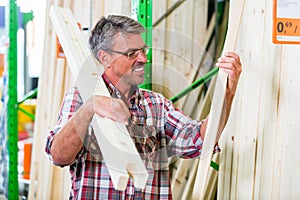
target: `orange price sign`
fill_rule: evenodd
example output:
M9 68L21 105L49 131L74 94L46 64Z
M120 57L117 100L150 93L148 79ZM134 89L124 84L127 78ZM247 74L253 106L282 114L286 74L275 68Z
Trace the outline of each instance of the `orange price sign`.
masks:
M300 7L300 0L274 0L273 9L273 42L277 44L300 44L300 11L299 13Z

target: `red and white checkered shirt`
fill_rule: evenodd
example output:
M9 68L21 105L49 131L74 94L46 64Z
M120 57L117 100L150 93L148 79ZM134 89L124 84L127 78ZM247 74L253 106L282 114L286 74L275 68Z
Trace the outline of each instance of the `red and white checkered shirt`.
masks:
M184 158L194 158L199 157L203 143L199 133L202 122L197 121L192 119L174 107L171 101L165 98L160 94L147 90L136 88L128 102L131 118L127 128L147 169L149 176L145 189L142 190L134 187L133 180L129 179L127 187L125 191L118 191L114 189L108 170L98 145L94 134L91 127L86 136L83 147L76 157L76 160L69 166L70 170L72 186L70 194L70 199L165 199L172 199L172 195L169 176L168 158L174 156ZM67 122L83 103L78 89L74 87L69 90L66 94L61 108L59 114L58 122L55 128L49 132L45 150L52 162L50 151L53 138L60 128ZM103 78L112 96L117 98L121 97L119 92L103 74Z

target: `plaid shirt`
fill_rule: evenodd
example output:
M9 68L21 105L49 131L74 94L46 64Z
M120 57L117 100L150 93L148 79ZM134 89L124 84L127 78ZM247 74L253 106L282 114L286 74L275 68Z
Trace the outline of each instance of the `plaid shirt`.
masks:
M129 100L128 104L131 115L130 123L127 128L147 169L149 176L145 189L142 190L134 187L132 178L129 179L127 187L125 191L119 191L115 190L111 181L106 164L102 159L102 155L91 127L85 138L83 147L76 157L76 160L70 164L70 170L72 186L70 194L70 199L172 199L172 195L169 176L168 158L174 156L184 158L194 158L199 156L203 143L199 133L202 122L191 119L175 107L172 102L165 98L160 94L146 90L137 88ZM83 103L78 89L74 87L69 90L65 96L59 115L58 122L54 129L49 132L45 150L52 162L50 151L53 138L59 130ZM103 78L112 96L117 98L121 98L120 93L107 78L103 74Z

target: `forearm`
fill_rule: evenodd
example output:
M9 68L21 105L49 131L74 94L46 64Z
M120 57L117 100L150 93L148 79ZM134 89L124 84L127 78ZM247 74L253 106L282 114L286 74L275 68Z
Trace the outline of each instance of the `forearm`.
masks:
M94 114L93 111L92 106L89 102L82 105L72 117L60 130L55 136L52 142L51 153L54 163L58 165L67 165L73 161L78 153L82 149L84 139L86 134L91 120Z
M217 135L215 142L216 143L218 142L222 132L226 125L229 117L233 100L235 92L236 91L232 91L227 88L226 91L226 95L224 101L224 102L220 119L218 126L218 130ZM202 125L201 124L200 134L202 139L204 140L206 133L209 117L209 115L204 121Z
M239 78L242 71L242 64L241 64L239 56L234 52L226 52L223 56L219 58L217 63L215 64L220 68L225 71L224 72L228 74L226 90L226 93L223 105L222 111L219 122L220 123L216 124L218 126L218 130L216 139L216 143L218 141L220 137L222 132L225 127L229 117L233 100L233 99L235 95ZM203 138L204 138L206 131L206 127L208 123L208 118L206 118L206 119L201 127L200 133ZM209 119L212 120L217 120L215 119Z
M232 91L227 88L226 90L226 94L223 105L222 112L222 113L220 117L219 128L217 133L216 142L218 142L221 136L222 132L224 129L228 121L230 114L231 109L234 96L235 92Z

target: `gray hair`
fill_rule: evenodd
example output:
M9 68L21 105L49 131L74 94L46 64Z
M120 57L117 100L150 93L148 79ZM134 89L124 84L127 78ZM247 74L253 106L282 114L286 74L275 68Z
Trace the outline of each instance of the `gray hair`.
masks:
M118 33L127 34L140 34L144 32L145 32L145 28L138 22L130 18L125 16L113 15L109 15L107 18L103 17L101 17L94 27L89 38L89 45L91 50L95 57L99 60L97 55L100 50L104 50L106 51L112 48L113 41L113 37Z

